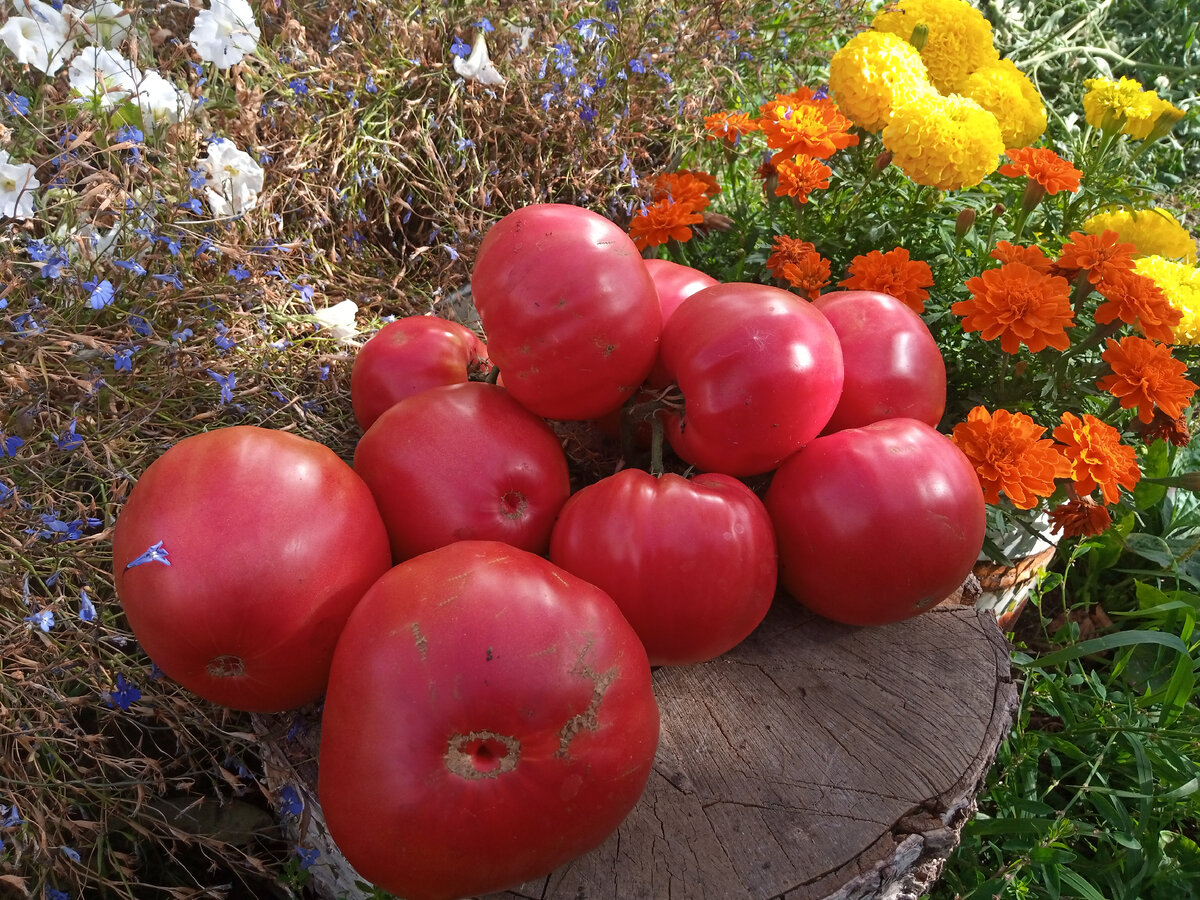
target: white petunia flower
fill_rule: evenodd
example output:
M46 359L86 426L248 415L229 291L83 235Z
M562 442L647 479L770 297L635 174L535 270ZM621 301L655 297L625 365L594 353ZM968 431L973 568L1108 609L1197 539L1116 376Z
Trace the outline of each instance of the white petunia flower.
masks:
M98 101L101 109L106 110L114 108L137 92L137 85L142 79L142 73L118 51L92 46L82 48L72 61L69 70L69 84L80 97L76 102L89 102Z
M28 163L11 163L8 151L0 149L0 217L23 219L33 217L34 211L33 207L34 191L41 185L35 175L36 167Z
M322 326L322 330L331 338L346 343L352 342L357 333L355 318L358 308L357 304L351 300L344 300L332 306L316 311L312 317Z
M238 149L231 140L210 141L206 157L199 160L206 173L206 194L209 206L215 216L224 217L238 215L255 207L264 184L264 170L247 152Z
M16 4L18 12L29 12L27 16L22 15L12 16L0 28L0 39L14 55L18 63L27 64L49 75L55 74L69 58L74 48L74 40L68 37L68 25L63 15L39 0L28 0L28 5Z
M144 124L155 122L163 122L176 123L190 111L194 104L193 98L166 79L156 70L151 69L145 72L137 87L136 102L141 110Z
M210 8L198 13L189 38L202 60L214 63L219 69L226 69L240 62L246 55L254 52L260 35L260 30L255 21L253 11L247 0L210 0Z
M476 34L470 56L466 59L455 56L453 60L453 66L456 72L467 80L477 80L486 85L504 84L505 80L495 68L490 60L483 31L479 30Z
M69 24L72 36L81 36L91 43L114 49L130 36L132 29L132 18L122 5L111 0L82 0L79 8L64 4L62 8L62 14Z

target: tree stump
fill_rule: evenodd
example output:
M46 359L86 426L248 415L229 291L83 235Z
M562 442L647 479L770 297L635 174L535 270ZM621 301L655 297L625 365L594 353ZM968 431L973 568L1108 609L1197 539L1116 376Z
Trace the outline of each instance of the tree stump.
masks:
M1018 705L1007 643L992 614L968 608L940 608L905 622L871 629L842 626L812 615L787 598L779 598L763 624L741 645L718 659L694 666L658 668L653 676L663 724L654 770L639 804L604 845L541 879L489 896L485 900L669 900L705 897L723 900L917 898L934 882L974 808L976 796ZM315 751L275 739L265 730L269 779L300 785L309 806L292 837L313 847L327 841L315 796ZM329 898L353 885L353 873L332 847L311 870L318 888L331 877ZM281 726L259 717L263 729Z

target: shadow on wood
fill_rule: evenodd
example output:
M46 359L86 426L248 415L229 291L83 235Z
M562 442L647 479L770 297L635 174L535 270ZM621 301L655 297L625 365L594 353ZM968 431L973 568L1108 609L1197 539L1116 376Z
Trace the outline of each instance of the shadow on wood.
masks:
M700 665L657 669L653 678L663 720L654 772L639 804L604 845L543 879L488 896L485 900L722 900L916 898L934 881L973 809L975 798L1018 705L1007 643L991 614L970 609L937 609L906 622L875 628L852 628L823 620L782 597L753 635L727 655ZM267 742L277 779L296 771L314 805L315 772L293 767L279 742ZM306 821L311 837L323 837L318 807Z

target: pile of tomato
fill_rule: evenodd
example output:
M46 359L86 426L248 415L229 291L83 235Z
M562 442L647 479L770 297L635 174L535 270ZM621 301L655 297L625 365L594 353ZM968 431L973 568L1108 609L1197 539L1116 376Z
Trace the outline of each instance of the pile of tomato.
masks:
M718 283L692 268L643 259L620 227L582 208L547 203L519 209L493 225L479 248L470 284L486 340L464 326L429 315L396 320L366 342L354 362L350 400L363 432L350 466L323 445L285 432L251 426L221 428L184 439L146 468L114 529L113 560L117 591L138 642L167 675L207 700L242 710L279 711L323 699L318 791L325 818L339 849L365 878L409 900L464 897L539 877L600 844L634 807L649 777L659 733L650 667L699 663L731 650L758 626L780 588L818 613L851 625L880 625L918 614L954 591L973 566L983 541L984 501L973 467L936 427L945 403L945 370L937 345L918 315L884 293L834 292L811 302L771 285ZM550 422L601 422L636 406L656 423L683 473L625 467L574 489L565 446Z

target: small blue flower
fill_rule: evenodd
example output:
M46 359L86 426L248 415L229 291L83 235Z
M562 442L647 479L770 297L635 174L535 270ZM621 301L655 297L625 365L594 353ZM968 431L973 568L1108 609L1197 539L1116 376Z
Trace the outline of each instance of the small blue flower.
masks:
M68 846L62 845L59 849L67 858L76 863L81 863L81 858L79 853L74 849Z
M308 848L297 846L296 851L300 866L302 870L307 870L318 861L320 854L319 849L313 848Z
M78 614L81 621L88 623L94 622L97 617L97 611L93 602L88 595L86 589L82 589L80 593L80 602Z
M299 292L302 301L310 304L315 292L313 287L307 284L303 285L294 283L290 285Z
M24 444L24 440L20 437L15 435L6 436L0 433L0 458L5 457L15 457L18 449Z
M161 680L166 678L166 674L155 662L151 661L150 672L150 676L152 680Z
M330 366L326 365L322 365L318 367L318 374L319 380L323 381L327 380L330 373Z
M290 80L288 85L293 91L296 96L307 96L309 91L307 79L302 77L298 77Z
M141 130L131 125L126 125L117 129L114 136L117 142L122 143L128 142L137 143L142 143L144 140L144 135Z
M206 188L207 184L207 172L203 169L194 169L188 168L189 178L189 187L194 190L201 190Z
M280 812L282 815L295 816L299 816L303 810L303 802L295 788L291 785L285 785L280 792Z
M20 817L17 805L6 806L0 803L0 828L11 828L24 824L24 820Z
M331 48L342 40L339 23L335 23L330 27L329 34L330 44Z
M251 276L250 270L239 264L229 269L228 274L234 278L238 282L242 281Z
M829 91L828 86L822 84L813 94L813 100L821 100L826 99L829 95Z
M133 347L117 351L113 355L113 363L115 371L132 371L132 365L131 358L134 352L140 349L140 344Z
M233 390L236 385L236 374L231 372L227 375L223 375L210 369L205 370L221 387L220 398L220 403L225 404L231 402L233 398Z
M229 328L221 321L217 321L213 327L217 332L217 336L213 339L219 349L226 351L236 347L236 341L228 336Z
M129 569L153 562L157 562L170 567L172 564L169 559L169 551L162 546L164 542L160 540L149 548L142 554L125 565L124 571L128 571Z
M52 611L48 609L42 609L24 618L24 621L32 624L44 632L49 632L55 624L55 619Z
M378 90L378 86L374 81L373 76L369 74L363 88L370 94L375 94Z
M193 330L189 327L180 328L181 320L177 319L177 329L172 332L172 340L177 342L182 343L194 336Z
M188 210L197 216L203 214L203 208L199 198L193 197L188 200L179 204L179 207Z
M142 336L147 337L153 333L153 329L149 322L140 314L132 313L128 316L127 321L131 328L138 334Z
M77 420L72 419L66 432L61 435L53 435L58 450L68 452L76 449L83 444L83 439L76 434Z
M643 74L646 70L644 62L641 58L630 59L629 66L630 70L636 74Z
M116 689L108 694L106 703L111 709L114 705L123 711L127 711L133 703L142 696L140 689L126 680L122 672L117 677Z
M45 888L45 900L71 900L70 895L66 892L47 885Z
M3 95L4 109L11 115L19 115L23 116L28 115L30 104L29 99L13 91L11 91Z
M485 16L478 21L474 23L472 27L478 28L482 28L485 33L489 33L494 31L494 26Z
M114 296L114 288L109 280L103 279L91 292L89 299L89 305L95 310L99 310L108 306L113 302Z
M6 503L15 493L15 486L0 481L0 503Z
M183 290L183 283L177 271L166 273L160 273L152 275L152 278L158 281L169 283L179 290Z
M128 260L113 260L113 265L131 272L134 276L142 276L146 274L146 269L139 263L132 258Z
M39 240L30 240L25 246L26 252L31 260L37 262L43 262L48 259L52 248Z
M63 274L63 269L69 262L66 256L56 253L44 263L40 273L45 277L52 279L58 279Z
M469 56L471 49L469 45L455 34L450 49L450 53L461 58L465 58Z

